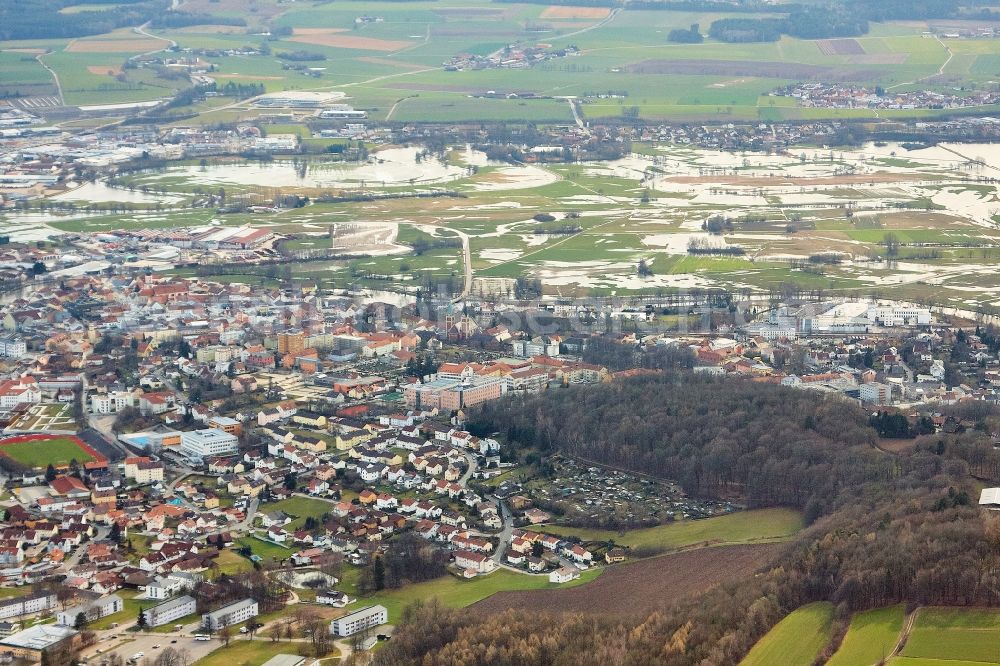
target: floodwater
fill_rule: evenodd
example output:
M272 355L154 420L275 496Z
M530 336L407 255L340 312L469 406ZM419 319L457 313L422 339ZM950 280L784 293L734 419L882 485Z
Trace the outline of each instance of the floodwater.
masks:
M66 201L109 202L133 203L140 204L171 203L180 201L181 197L174 195L165 195L146 193L136 190L132 191L125 189L111 187L103 182L91 182L80 185L69 183L71 189L50 197L55 200Z
M416 159L422 149L415 147L402 147L382 150L372 154L368 161L363 163L309 163L296 165L292 160L277 160L268 163L252 162L234 164L178 167L166 169L165 176L183 175L192 182L204 185L238 184L265 187L300 187L320 189L357 187L363 184L370 187L415 184L423 185L444 183L464 177L467 173L464 167L446 164L434 158Z

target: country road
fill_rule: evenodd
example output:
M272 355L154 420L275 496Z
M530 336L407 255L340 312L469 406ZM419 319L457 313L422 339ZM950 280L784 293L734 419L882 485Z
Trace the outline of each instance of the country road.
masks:
M450 227L446 225L426 222L407 221L408 224L419 227L425 227L435 229L442 229L458 235L462 242L463 262L464 273L463 280L463 288L460 294L452 299L451 303L457 303L468 297L471 291L473 276L472 261L470 245L470 237L466 232Z

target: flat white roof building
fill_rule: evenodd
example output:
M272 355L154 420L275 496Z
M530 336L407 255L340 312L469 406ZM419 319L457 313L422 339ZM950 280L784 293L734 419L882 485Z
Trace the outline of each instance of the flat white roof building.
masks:
M979 504L982 507L996 510L1000 510L1000 487L995 487L991 488L984 488L981 493Z
M238 449L238 440L236 436L216 428L205 429L182 433L180 451L190 458L197 458L230 455L237 453Z

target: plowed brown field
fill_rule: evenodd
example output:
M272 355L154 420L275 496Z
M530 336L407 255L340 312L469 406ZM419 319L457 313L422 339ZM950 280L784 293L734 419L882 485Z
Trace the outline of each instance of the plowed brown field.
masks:
M786 544L761 544L706 548L681 552L612 567L590 583L569 589L502 592L493 595L469 607L472 611L486 614L500 612L511 608L552 612L575 612L622 616L644 614L665 606L678 599L702 592L716 585L744 579L774 560Z

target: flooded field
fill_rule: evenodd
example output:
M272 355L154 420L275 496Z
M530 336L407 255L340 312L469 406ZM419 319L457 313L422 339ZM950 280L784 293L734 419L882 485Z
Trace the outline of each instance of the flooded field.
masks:
M1000 257L1000 200L993 180L1000 176L1000 145L948 144L909 150L898 144L870 144L856 148L800 147L781 154L703 150L687 146L653 145L614 162L497 164L465 144L432 156L419 146L386 148L360 163L289 159L180 166L135 175L132 191L100 183L82 184L54 200L122 202L135 208L120 216L79 215L9 216L3 222L25 239L61 231L108 230L121 226L165 227L198 224L253 224L305 239L324 236L335 223L341 225L340 251L371 255L362 268L408 286L427 270L438 275L460 275L463 253L453 246L413 255L413 232L397 235L396 229L414 227L433 241L449 228L468 237L473 275L487 277L539 278L550 295L627 294L648 290L734 289L764 292L787 288L868 295L890 289L895 297L961 306L1000 307L1000 282L994 268ZM314 196L317 190L360 189L388 194L387 198L336 205L311 203L304 208L241 216L217 214L212 207L190 209L192 192L211 192L216 188L272 188ZM459 195L416 199L404 195L445 183Z
M314 160L300 162L281 158L270 162L250 162L173 167L159 174L142 177L139 181L153 186L162 181L175 183L179 180L190 185L209 186L240 185L258 187L302 188L319 190L364 187L389 187L407 185L443 184L462 178L469 172L467 167L423 155L420 147L401 147L384 149L373 153L367 161L359 163L326 162ZM485 156L469 150L471 164L484 163Z

